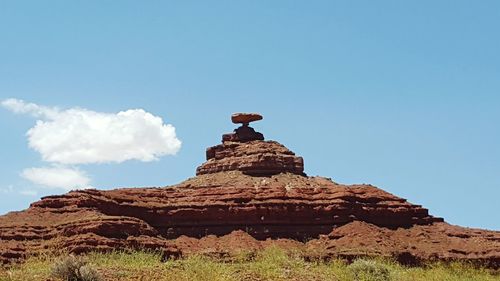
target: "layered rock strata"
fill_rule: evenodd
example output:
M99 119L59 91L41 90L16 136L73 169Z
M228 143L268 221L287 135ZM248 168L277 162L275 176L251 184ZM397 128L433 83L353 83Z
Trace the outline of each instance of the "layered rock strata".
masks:
M239 142L225 141L222 144L208 148L206 152L207 161L196 169L196 175L210 174L227 171L240 171L247 175L262 176L268 176L281 173L291 173L299 175L304 175L304 165L303 158L299 157L282 145L274 141L257 141Z
M239 251L255 251L272 244L300 251L305 257L320 258L370 256L391 256L404 263L415 264L431 260L453 260L470 261L494 268L500 267L500 232L450 226L440 218L429 215L428 210L370 185L342 185L322 177L307 177L304 173L303 160L278 142L253 139L248 141L226 141L207 150L207 161L197 169L197 176L173 186L158 188L132 188L109 190L80 190L61 195L44 197L26 210L0 216L0 262L9 262L22 259L29 255L63 249L75 253L147 248L160 251L167 257L200 253L229 257Z
M494 267L500 265L500 232L469 229L448 225L439 218L429 215L426 209L370 185L341 185L320 177L305 177L288 173L283 173L269 177L257 177L245 175L238 171L204 175L189 179L179 185L163 188L133 188L104 191L96 190L73 191L64 195L46 197L32 204L29 209L0 217L0 259L4 262L22 258L29 254L55 249L63 249L77 253L97 250L108 251L119 249L144 248L156 249L168 256L184 255L200 251L218 255L230 255L232 251L222 246L224 239L238 239L241 230L249 237L238 246L246 250L254 250L273 243L293 245L307 256L324 258L369 255L393 256L405 262L416 262L431 260L467 260Z

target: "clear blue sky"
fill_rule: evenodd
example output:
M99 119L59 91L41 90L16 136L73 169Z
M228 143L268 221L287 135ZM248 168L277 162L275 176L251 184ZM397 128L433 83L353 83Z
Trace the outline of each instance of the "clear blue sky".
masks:
M176 183L194 175L196 166L204 161L205 147L219 143L221 134L233 130L229 113L240 111L255 111L264 114L264 120L254 125L268 139L278 140L303 157L307 174L327 176L340 183L370 183L428 208L433 215L444 217L451 224L500 230L500 1L444 1L26 1L0 1L0 100L14 98L46 106L64 109L78 107L98 112L115 113L124 110L141 108L175 127L182 146L176 155L168 155L150 163L131 159L122 163L82 164L77 167L86 172L93 186L105 189L128 186L162 186ZM29 148L26 132L35 125L37 118L12 112L2 107L0 111L0 128L2 135L0 150L0 213L23 209L41 196L65 191L36 186L20 175L26 168L50 166L36 150Z

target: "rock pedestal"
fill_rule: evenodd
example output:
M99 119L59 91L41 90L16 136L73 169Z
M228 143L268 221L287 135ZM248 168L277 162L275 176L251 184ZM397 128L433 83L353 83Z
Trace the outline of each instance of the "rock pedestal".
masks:
M245 142L259 140L264 140L263 134L256 132L253 128L249 127L249 123L256 121L264 119L260 114L254 113L236 113L231 116L232 122L236 124L243 124L236 129L232 132L234 133L224 134L222 138L222 142Z
M259 140L264 140L264 137L262 133L257 132L252 128L247 125L243 125L236 129L235 129L233 133L224 134L222 138L222 142L245 142Z
M198 167L196 171L197 175L209 174L227 171L240 171L247 175L262 176L269 176L281 173L291 173L305 176L303 158L297 156L291 151L284 146L274 141L264 141L264 136L249 126L250 122L261 120L263 116L253 113L248 114L242 113L232 114L232 119L233 123L243 123L241 127L235 129L233 133L224 134L222 138L222 144L207 148L206 155L207 162Z

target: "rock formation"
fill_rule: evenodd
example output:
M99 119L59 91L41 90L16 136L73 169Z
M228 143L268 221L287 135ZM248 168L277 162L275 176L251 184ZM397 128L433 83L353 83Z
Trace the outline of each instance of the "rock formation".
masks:
M242 123L241 127L235 129L233 133L224 134L222 140L222 144L207 148L206 155L207 162L198 167L196 171L196 175L210 174L227 171L240 171L247 175L262 176L268 176L283 173L291 173L305 176L304 171L304 166L302 157L298 157L284 146L274 141L264 141L264 136L249 126L250 122L261 120L262 116L255 113L237 113L232 115L232 121L237 124Z
M274 244L296 249L308 257L320 258L368 256L392 256L404 263L415 264L430 260L464 260L495 268L500 267L500 232L465 228L449 225L440 218L429 215L428 210L370 185L342 185L322 177L307 177L304 173L303 159L275 141L264 141L262 134L256 132L247 124L258 119L259 115L233 115L232 121L244 124L232 134L224 135L222 144L207 149L207 161L197 168L197 176L173 186L158 188L132 188L109 190L78 190L62 195L45 197L22 212L13 212L0 217L0 261L7 262L22 259L27 255L63 249L76 253L98 250L132 249L145 248L162 251L166 257L197 253L230 256L242 250L256 250Z
M213 147L208 148L206 154L207 162L198 167L196 173L197 175L210 174L226 171L240 171L247 175L262 176L268 176L281 173L291 173L300 175L304 175L304 166L302 157L298 157L292 152L282 145L273 141L254 141L245 142L225 141L221 144Z
M245 142L259 140L264 140L263 134L256 132L253 128L249 127L249 123L256 121L264 119L260 114L252 113L234 113L231 118L233 123L237 124L241 123L242 125L236 129L232 132L234 133L224 134L222 140L224 142Z

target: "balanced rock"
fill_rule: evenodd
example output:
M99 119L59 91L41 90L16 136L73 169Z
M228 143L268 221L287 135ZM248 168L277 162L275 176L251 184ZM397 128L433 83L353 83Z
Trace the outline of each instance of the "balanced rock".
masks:
M232 132L234 133L224 134L221 141L225 142L229 141L232 142L245 142L257 140L264 140L263 134L257 132L252 128L248 126L250 122L258 121L263 119L262 115L255 113L234 113L231 117L232 122L236 124L243 124Z
M226 171L240 171L247 175L264 176L268 176L281 173L291 173L305 176L303 158L297 156L280 143L273 141L264 141L263 135L247 125L249 122L262 119L262 115L251 113L237 113L232 115L232 121L244 122L243 126L238 128L232 133L223 135L222 144L216 146L210 147L206 150L206 162L197 168L196 173L198 175L216 173Z
M247 124L251 122L258 121L263 119L262 115L261 115L257 113L234 113L233 115L232 113L231 119L233 123L237 124L241 123L242 124Z

